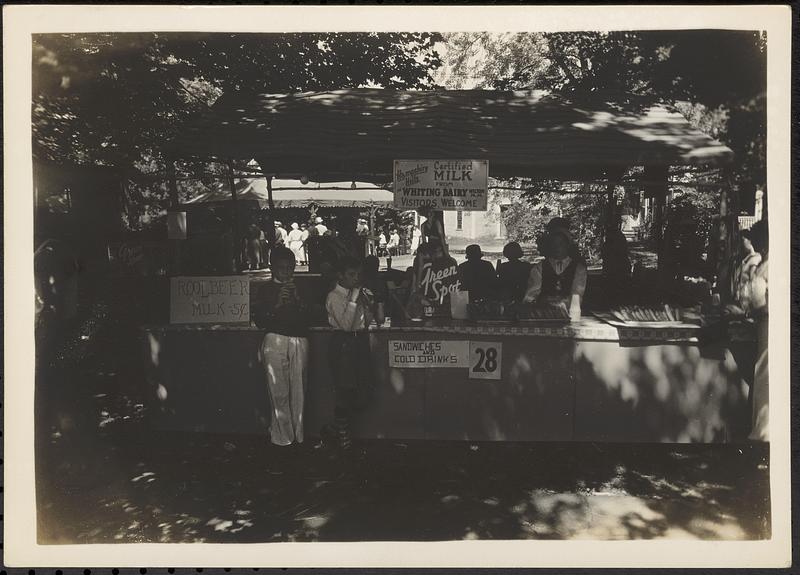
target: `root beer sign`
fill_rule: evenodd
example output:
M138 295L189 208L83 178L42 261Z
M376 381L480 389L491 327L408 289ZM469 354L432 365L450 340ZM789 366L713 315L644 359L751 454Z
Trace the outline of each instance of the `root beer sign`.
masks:
M171 277L170 324L220 323L249 324L250 317L249 312L250 293L249 279L241 276L228 276L190 277Z
M435 210L464 211L487 211L488 171L488 160L394 160L394 206L406 210L427 207Z

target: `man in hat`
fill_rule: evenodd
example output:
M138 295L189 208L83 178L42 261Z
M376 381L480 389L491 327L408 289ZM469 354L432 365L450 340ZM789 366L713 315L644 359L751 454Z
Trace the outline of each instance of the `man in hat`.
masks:
M357 221L356 230L356 234L360 237L366 237L369 233L369 227L365 218L359 218Z
M524 299L525 302L545 303L565 306L573 320L579 319L581 314L581 302L585 291L587 279L587 267L581 258L577 257L574 243L568 229L558 223L552 225L548 224L547 231L540 248L545 258L532 266Z
M275 229L275 245L277 246L286 244L288 233L283 227L281 221L274 221Z
M317 236L324 236L328 230L327 226L324 225L322 217L317 216L314 221L315 225L314 227L317 229Z
M461 283L460 291L468 291L471 301L497 296L497 280L495 270L490 262L482 259L483 255L482 251L479 245L473 244L466 247L466 257L467 261L458 266L458 272Z

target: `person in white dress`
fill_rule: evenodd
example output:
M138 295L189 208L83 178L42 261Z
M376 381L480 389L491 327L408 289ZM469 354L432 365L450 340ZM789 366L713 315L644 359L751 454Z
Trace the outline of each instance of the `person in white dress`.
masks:
M421 234L419 227L415 225L412 230L411 251L412 254L415 254L420 242Z
M301 222L300 227L302 246L302 256L300 262L301 265L308 265L308 252L307 241L309 237L310 233L307 224Z
M303 255L302 250L303 246L302 233L299 228L298 224L293 222L291 225L291 231L287 234L288 247L293 253L297 262L303 262Z

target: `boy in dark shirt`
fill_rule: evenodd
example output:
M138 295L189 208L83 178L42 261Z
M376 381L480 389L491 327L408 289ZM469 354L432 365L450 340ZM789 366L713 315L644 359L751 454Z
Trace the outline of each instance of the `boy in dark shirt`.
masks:
M469 292L470 301L474 301L486 298L491 298L496 296L497 288L497 281L496 272L491 263L483 259L483 254L480 246L475 243L466 247L466 257L467 261L458 266L458 273L461 283L460 290Z
M509 261L500 264L497 271L498 275L498 282L502 298L516 302L522 302L527 288L527 284L531 266L529 263L522 260L523 252L521 246L516 242L510 242L503 248L503 254Z
M272 279L262 287L254 304L253 314L256 324L267 331L261 346L261 356L266 375L272 411L270 430L272 443L282 446L303 442L303 418L304 400L307 378L308 350L308 332L311 322L310 299L294 282L295 257L291 250L281 245L272 249L271 260Z

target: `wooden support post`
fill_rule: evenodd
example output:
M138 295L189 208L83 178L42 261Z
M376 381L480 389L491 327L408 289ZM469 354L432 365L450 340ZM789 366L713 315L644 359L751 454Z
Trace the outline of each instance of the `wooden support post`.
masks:
M267 190L268 198L268 207L270 216L269 219L269 228L266 234L267 241L269 244L269 252L270 254L277 238L277 232L274 224L275 220L274 215L274 205L272 183L273 175L266 175Z
M616 210L615 187L616 187L614 183L608 183L607 188L606 209L604 231L604 242L610 238L614 232L615 228L615 216Z
M739 236L738 223L739 205L738 190L735 190L730 174L726 174L725 180L721 186L720 201L720 224L719 229L715 230L718 235L719 246L717 268L717 289L722 303L731 303L734 292L734 281L735 259L738 253L737 245Z
M167 159L166 166L168 181L168 191L170 199L171 208L177 208L179 204L179 201L175 163L173 159Z
M167 158L166 165L168 180L168 191L170 199L170 204L172 209L178 208L179 204L179 198L177 184L175 161L171 158ZM171 274L176 275L181 273L182 269L181 240L168 240L172 257L172 265Z
M232 227L234 254L234 259L233 264L237 272L242 268L244 245L244 239L240 231L239 212L239 208L237 200L236 184L233 161L230 159L227 161L229 185L231 189L232 211Z
M275 234L275 227L274 223L275 219L275 210L273 197L272 182L273 175L267 172L267 162L263 159L257 159L261 171L266 180L268 197L267 196L269 214L268 219L268 228L265 232L270 249L274 245L276 237Z
M669 170L668 166L646 166L644 172L644 180L648 182L646 186L646 195L653 198L653 240L655 244L658 261L658 269L663 272L664 256L665 245L664 240L666 197L668 189L668 182Z

